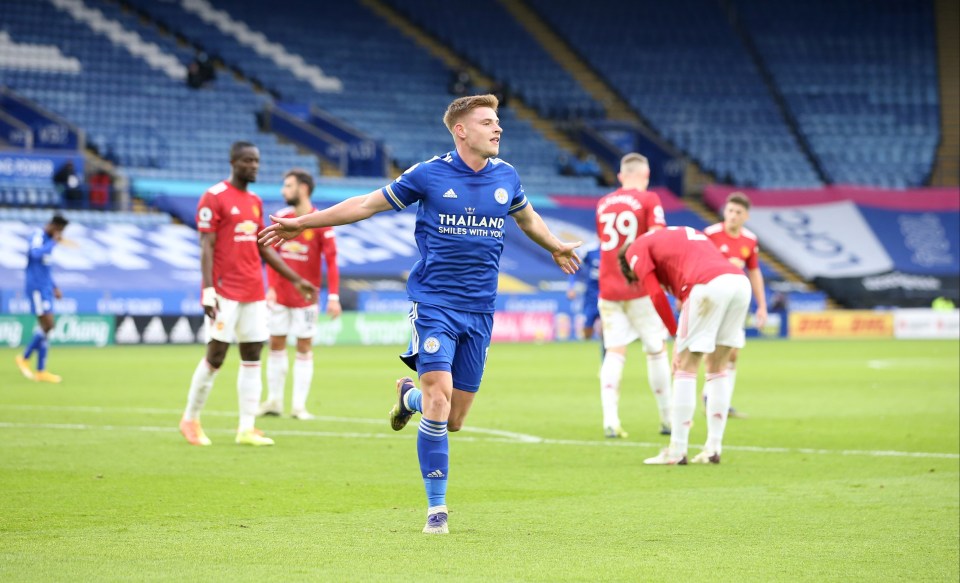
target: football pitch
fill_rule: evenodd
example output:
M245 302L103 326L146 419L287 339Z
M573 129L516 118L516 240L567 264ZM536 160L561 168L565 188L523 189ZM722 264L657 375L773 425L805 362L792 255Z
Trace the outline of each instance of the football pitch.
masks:
M750 416L729 421L721 466L647 467L640 463L663 445L639 347L633 346L624 377L620 411L629 439L604 440L601 428L596 343L492 346L483 386L463 431L451 435L450 536L421 535L426 506L415 450L416 423L396 434L385 418L394 398L393 380L406 373L392 348L320 347L309 407L319 420L263 419L258 425L278 442L272 449L235 446L237 351L232 347L203 415L212 448L189 447L176 430L191 374L204 349L199 346L52 348L49 368L65 378L61 385L34 384L20 377L13 364L14 350L0 349L0 580L387 581L586 581L775 580L957 581L960 574L960 346L957 342L827 342L755 341L744 350L733 404ZM705 438L706 425L699 409L691 437L693 455Z

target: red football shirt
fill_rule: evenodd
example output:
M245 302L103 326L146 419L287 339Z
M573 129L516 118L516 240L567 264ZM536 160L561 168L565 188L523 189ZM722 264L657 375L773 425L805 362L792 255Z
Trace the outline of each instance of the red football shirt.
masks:
M755 269L759 267L759 260L758 255L759 251L758 240L755 234L742 226L739 237L733 237L726 233L722 222L710 226L704 229L704 233L717 247L721 252L731 263L740 268Z
M669 292L680 300L685 301L694 285L708 283L720 275L731 273L742 275L742 271L730 263L704 234L690 227L670 227L649 233L637 239L627 250L626 259L642 283L648 273L654 272L659 282L667 287Z
M331 226L313 229L306 229L298 237L283 242L278 249L281 258L299 275L319 288L321 284L321 256L327 267L328 293L339 294L339 275L336 259L336 245L334 232ZM305 299L293 284L268 265L267 270L267 278L269 286L275 289L277 303L284 306L298 308L314 305L315 301ZM296 217L295 209L287 207L274 214L279 217Z
M251 192L238 190L226 181L222 181L206 191L199 201L197 212L197 228L202 233L216 233L212 271L213 283L216 290L222 297L241 302L259 301L264 299L263 275L257 235L263 227L263 211L261 198Z
M632 284L625 279L620 270L618 255L620 248L626 243L633 240L647 232L652 226L666 226L664 214L659 197L655 192L619 189L602 197L598 202L595 221L600 244L599 297L606 300L619 301L634 299L647 295L642 285Z

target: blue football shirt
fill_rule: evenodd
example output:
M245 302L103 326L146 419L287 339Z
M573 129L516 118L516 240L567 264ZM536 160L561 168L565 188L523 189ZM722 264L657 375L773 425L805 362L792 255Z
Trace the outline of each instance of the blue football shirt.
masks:
M52 290L55 286L52 279L50 266L53 249L57 242L42 229L37 229L31 237L28 252L28 259L25 274L25 282L27 291L38 290L43 291Z
M494 313L500 260L503 248L505 218L529 205L514 166L494 157L478 172L471 170L453 150L443 156L416 164L380 191L398 212L418 202L415 236L421 258L413 265L407 284L408 296L412 301L473 312Z

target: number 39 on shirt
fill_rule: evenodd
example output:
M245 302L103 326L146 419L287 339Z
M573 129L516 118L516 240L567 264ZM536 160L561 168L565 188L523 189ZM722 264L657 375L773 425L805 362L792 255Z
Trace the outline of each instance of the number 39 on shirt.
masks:
M603 251L608 251L621 247L621 242L625 243L633 241L637 237L638 225L638 220L633 211L622 211L618 213L603 213L598 216L599 220L602 225L602 232L600 248Z

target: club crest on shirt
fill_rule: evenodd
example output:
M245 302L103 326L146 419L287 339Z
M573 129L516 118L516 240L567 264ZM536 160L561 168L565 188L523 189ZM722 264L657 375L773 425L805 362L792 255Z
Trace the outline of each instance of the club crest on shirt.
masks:
M312 229L308 229L304 231L303 236L306 241L311 241L314 237L314 233Z
M252 209L252 211L254 215L256 218L260 218L260 210L257 206L253 206Z
M431 354L436 353L440 347L440 343L438 339L434 337L429 337L423 341L423 349L425 353Z
M494 196L496 201L501 204L506 204L508 200L508 194L505 188L499 188L495 190Z

